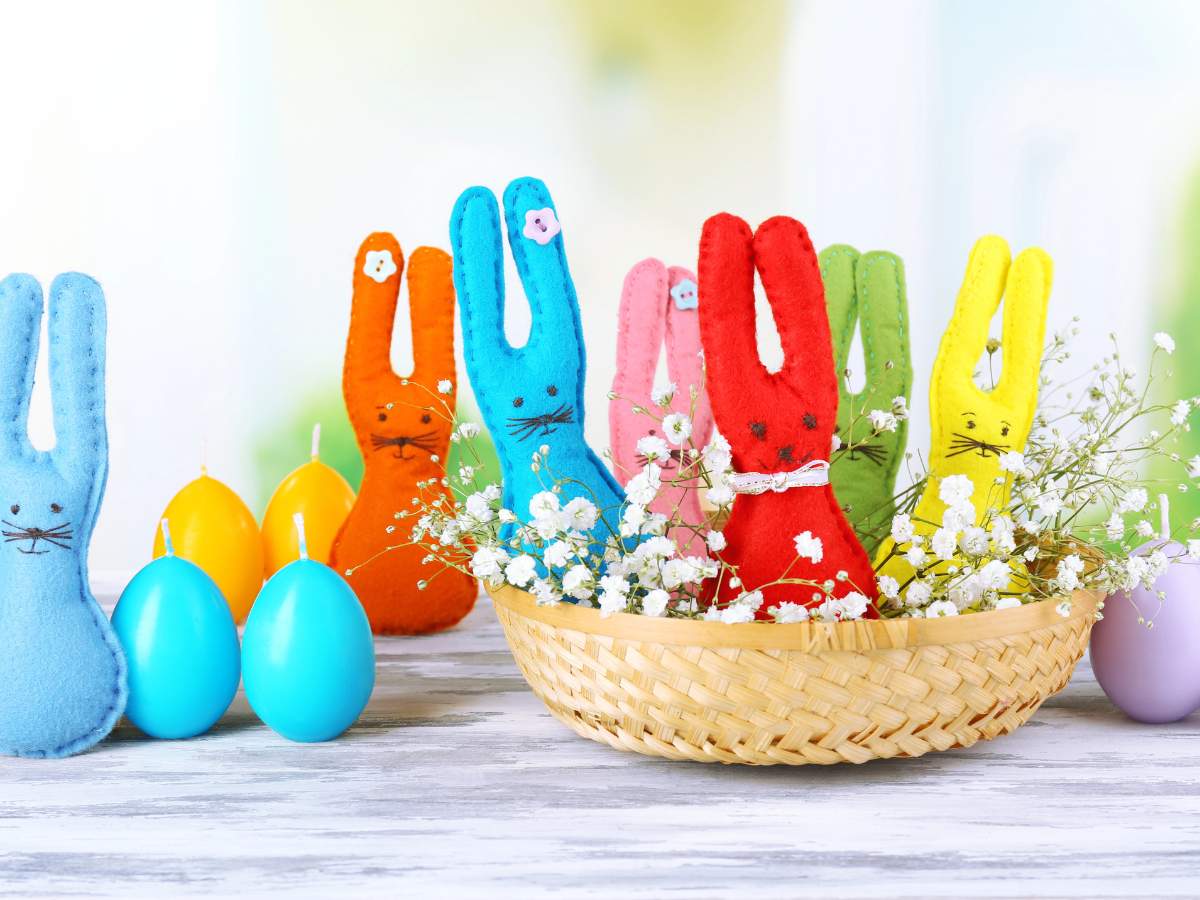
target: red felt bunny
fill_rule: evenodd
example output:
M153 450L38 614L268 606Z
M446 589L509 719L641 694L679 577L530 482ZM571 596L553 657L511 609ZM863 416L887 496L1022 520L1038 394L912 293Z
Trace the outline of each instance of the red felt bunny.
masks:
M878 594L869 558L853 533L828 483L827 466L836 420L838 397L831 338L818 259L803 224L786 216L769 219L754 234L742 219L721 213L705 222L700 245L699 272L701 338L708 370L708 390L717 427L731 445L736 499L725 532L727 547L722 557L737 568L742 585L733 587L723 578L717 600L727 600L785 577L832 583L831 597L842 598L854 590L873 601ZM781 371L770 374L759 358L755 319L754 279L756 267L772 310L785 357ZM786 600L815 607L826 600L805 584L780 584L765 588L759 618L766 618L768 608ZM799 549L795 537L806 533Z

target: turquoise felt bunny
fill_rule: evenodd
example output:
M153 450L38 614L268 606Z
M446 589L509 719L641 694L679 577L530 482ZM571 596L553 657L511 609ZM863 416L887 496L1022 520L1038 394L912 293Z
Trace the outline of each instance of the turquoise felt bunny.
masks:
M523 520L529 520L531 497L550 488L555 478L563 480L562 505L579 496L591 501L602 514L591 531L601 539L616 530L624 495L617 481L583 439L585 355L577 297L567 264L559 222L548 190L539 179L525 178L513 181L503 194L509 245L533 315L529 341L520 348L511 347L504 334L504 258L497 202L490 189L471 187L456 202L450 225L454 277L462 323L467 372L503 469L503 505ZM531 455L544 445L551 449L545 466L538 472L531 471ZM509 524L501 536L510 538L515 526Z
M105 307L100 285L83 274L63 274L52 282L49 305L50 374L56 444L50 452L33 449L26 431L43 308L41 286L28 275L12 275L0 282L0 523L0 629L6 648L0 655L0 753L31 757L62 757L85 750L107 735L124 710L127 692L126 665L118 640L87 586L87 548L106 484L107 456L104 397Z

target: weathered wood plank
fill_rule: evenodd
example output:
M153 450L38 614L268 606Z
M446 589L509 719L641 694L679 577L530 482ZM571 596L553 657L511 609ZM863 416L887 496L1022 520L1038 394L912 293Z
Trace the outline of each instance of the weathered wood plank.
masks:
M126 724L92 754L58 762L0 759L0 896L87 895L109 897L283 893L293 896L507 896L1002 897L1195 896L1200 888L1200 715L1173 726L1139 727L1110 709L1085 665L1070 686L1015 735L966 750L856 767L747 769L664 762L625 754L579 739L552 719L523 685L486 598L459 629L433 637L379 640L379 685L363 721L341 740L323 745L292 745L257 722L241 698L212 734L189 742L149 742Z

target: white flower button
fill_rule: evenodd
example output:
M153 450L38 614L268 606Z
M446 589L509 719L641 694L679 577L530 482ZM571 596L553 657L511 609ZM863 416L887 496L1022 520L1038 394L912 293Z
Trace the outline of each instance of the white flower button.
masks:
M561 230L561 226L556 217L554 210L550 208L527 210L523 235L541 245L547 245Z
M382 283L398 271L393 255L389 250L376 250L366 252L363 273L378 283Z

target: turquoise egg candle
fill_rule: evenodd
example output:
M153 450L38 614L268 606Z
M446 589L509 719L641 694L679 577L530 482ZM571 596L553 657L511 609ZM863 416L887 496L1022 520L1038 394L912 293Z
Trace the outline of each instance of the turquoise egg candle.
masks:
M167 553L143 567L124 589L111 620L128 662L129 700L125 714L140 729L151 737L173 739L193 737L207 732L226 711L236 693L240 675L240 657L237 632L229 607L214 581L196 565L175 555L166 518L160 523Z
M244 629L242 659L246 696L253 710L272 730L296 742L322 742L337 737L355 722L369 701L375 678L373 635L364 609L348 583L331 568L309 558L301 513L295 516L300 558L279 569L265 584L254 603Z

